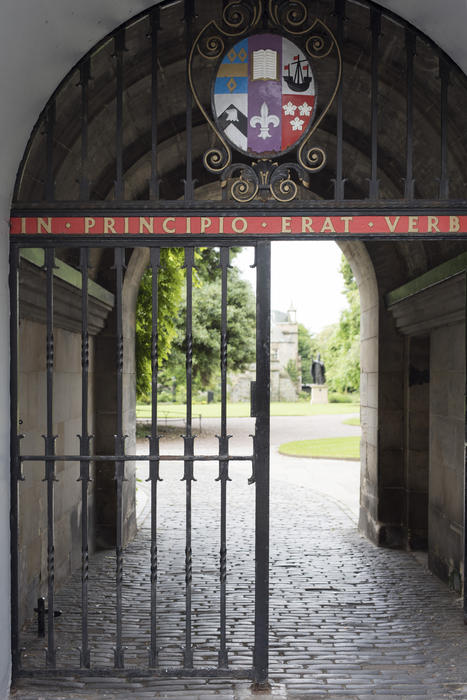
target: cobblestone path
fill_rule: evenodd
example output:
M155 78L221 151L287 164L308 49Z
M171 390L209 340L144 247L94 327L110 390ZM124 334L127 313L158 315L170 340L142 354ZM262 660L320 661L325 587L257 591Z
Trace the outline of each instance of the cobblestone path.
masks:
M422 698L467 697L467 636L459 600L408 553L378 549L358 534L355 524L335 499L313 492L312 462L308 478L299 486L289 478L296 459L272 475L271 518L271 674L274 698ZM196 667L216 664L219 605L218 565L219 491L214 465L195 465L193 528L193 639ZM159 633L161 666L181 665L184 634L184 486L180 463L162 467L159 515ZM232 667L250 667L253 632L253 523L254 487L248 486L249 466L240 463L231 465L228 520L229 534L228 622L229 660ZM252 697L248 681L147 679L132 675L131 679L68 677L59 680L31 679L19 680L12 699L101 698L165 698L201 700L218 697L239 700ZM149 593L149 518L125 553L124 628L127 666L147 665ZM103 551L91 560L90 597L91 604L90 637L94 665L111 665L115 626L113 607L114 555ZM79 575L57 595L57 605L64 611L57 623L60 665L78 665L80 580ZM42 665L44 640L39 645L31 626L24 638L26 668Z

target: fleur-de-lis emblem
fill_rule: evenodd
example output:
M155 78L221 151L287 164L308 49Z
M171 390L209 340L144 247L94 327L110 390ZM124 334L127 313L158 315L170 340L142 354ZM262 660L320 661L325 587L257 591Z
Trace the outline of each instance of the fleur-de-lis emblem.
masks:
M271 135L269 131L269 125L274 127L278 127L280 123L280 120L278 116L269 113L268 106L264 101L260 110L260 115L253 116L250 120L250 124L253 128L258 125L260 126L260 132L259 137L263 139L271 138Z

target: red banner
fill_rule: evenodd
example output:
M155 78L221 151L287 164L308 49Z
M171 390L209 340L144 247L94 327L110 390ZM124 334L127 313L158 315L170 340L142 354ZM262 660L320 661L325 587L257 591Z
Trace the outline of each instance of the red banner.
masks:
M394 234L400 235L429 234L467 234L467 216L449 215L436 216L428 215L419 215L357 216L256 216L251 217L187 216L129 216L125 217L93 216L67 217L12 217L10 224L11 235L96 235L100 236L113 235L241 235L278 235L297 234L306 236L327 235L331 238L336 235L362 235L369 234L383 236Z

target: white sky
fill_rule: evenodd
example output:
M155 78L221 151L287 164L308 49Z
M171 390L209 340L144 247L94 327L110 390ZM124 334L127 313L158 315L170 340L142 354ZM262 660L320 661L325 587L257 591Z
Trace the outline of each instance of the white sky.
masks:
M288 311L292 302L297 311L297 321L306 326L310 331L315 333L338 320L341 311L347 304L342 292L344 288L342 276L339 272L341 252L336 243L320 241L272 242L272 273L271 304L273 310ZM255 290L255 270L249 267L253 262L253 248L244 248L241 254L235 257L234 264L241 269L243 276L250 281Z

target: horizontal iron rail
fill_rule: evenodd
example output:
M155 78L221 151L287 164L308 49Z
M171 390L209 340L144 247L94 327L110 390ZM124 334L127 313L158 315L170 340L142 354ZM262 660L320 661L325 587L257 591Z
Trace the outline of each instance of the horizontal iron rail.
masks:
M206 461L251 461L254 459L253 455L225 455L218 454L214 455L112 455L27 455L17 457L21 461L49 461L58 462L65 461L69 462L114 461L148 461L152 462L163 461L183 461L187 462Z
M18 670L16 677L47 677L54 678L74 676L95 677L100 677L145 678L193 678L214 677L218 678L253 679L253 671L249 668L243 669L239 668L225 669L216 667L202 668L159 668L155 669L145 668L138 668L116 669L112 667L104 667L84 668L70 667L61 669L46 669L42 668L26 669L22 668Z
M251 202L246 206L241 204L235 205L212 201L189 202L177 201L158 201L156 206L154 201L89 201L81 203L75 201L19 203L12 206L11 217L32 216L49 216L62 213L71 217L89 214L110 215L130 215L155 216L163 214L170 215L178 215L182 212L187 215L209 215L215 213L226 216L252 216L254 211L266 216L287 216L292 212L297 215L331 215L336 212L349 213L361 212L374 215L378 211L382 216L386 213L403 212L407 214L422 212L434 215L438 212L455 211L467 212L467 203L465 199L430 200L420 199L411 199L379 200L369 203L369 199L336 201L332 200L313 201L312 205L307 201L295 200L292 205L285 206L281 204L258 202Z
M115 248L116 245L129 248L159 246L164 248L177 247L183 247L189 244L195 247L201 247L226 245L235 246L255 246L259 241L269 240L270 242L289 241L409 241L418 241L467 240L467 233L420 233L408 234L404 233L336 234L249 234L242 237L238 235L225 235L207 234L201 237L183 233L176 238L170 238L164 235L152 234L145 237L134 236L130 237L123 236L73 236L20 234L9 240L11 244L20 247L63 248L77 248L81 247L102 248Z

